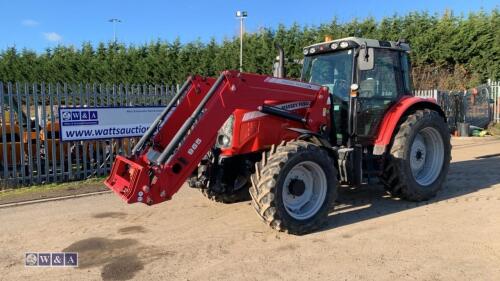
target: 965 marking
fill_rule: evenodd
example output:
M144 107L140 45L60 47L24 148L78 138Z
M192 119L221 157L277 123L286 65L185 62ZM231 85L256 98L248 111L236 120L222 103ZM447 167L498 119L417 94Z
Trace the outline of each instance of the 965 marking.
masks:
M201 144L202 140L199 138L197 138L191 146L192 147L188 149L188 153L189 155L193 155L193 154L200 144Z

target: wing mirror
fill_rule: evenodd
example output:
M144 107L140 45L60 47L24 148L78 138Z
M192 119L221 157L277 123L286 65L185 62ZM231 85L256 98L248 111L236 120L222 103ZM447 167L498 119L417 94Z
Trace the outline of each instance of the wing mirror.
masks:
M370 70L374 68L374 49L372 48L368 48L366 44L366 43L360 47L360 51L358 55L358 64L359 70Z

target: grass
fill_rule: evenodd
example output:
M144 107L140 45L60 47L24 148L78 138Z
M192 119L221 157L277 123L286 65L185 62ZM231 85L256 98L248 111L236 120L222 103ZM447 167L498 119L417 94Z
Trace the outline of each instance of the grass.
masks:
M95 178L87 179L87 180L67 182L63 183L54 183L48 184L34 185L26 187L11 189L0 190L0 199L8 196L12 196L21 195L29 193L41 193L49 191L65 190L69 190L76 189L83 185L90 185L101 184L106 177L97 177Z

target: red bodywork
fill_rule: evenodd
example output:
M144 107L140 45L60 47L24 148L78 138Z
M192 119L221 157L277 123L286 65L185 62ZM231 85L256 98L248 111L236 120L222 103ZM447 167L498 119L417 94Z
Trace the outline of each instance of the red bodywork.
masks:
M148 146L137 156L128 157L117 156L110 175L104 183L128 203L142 202L149 205L159 203L172 198L209 150L214 146L218 131L231 114L235 115L235 121L232 147L222 150L224 155L240 154L265 150L271 145L297 137L297 133L287 129L291 127L304 128L314 132L320 131L321 126L329 125L328 89L319 86L296 81L234 71L225 71L220 78L222 82L216 85L214 79L196 76L191 78L191 84L175 109L153 138L154 146ZM306 122L302 123L268 115L262 115L258 108L265 104L281 107L304 117ZM174 141L176 135L198 107L203 108L201 114L188 132L177 145ZM154 165L147 157L153 152L160 153L172 143L176 145L175 150L165 163ZM203 107L202 101L209 91L215 91Z
M304 128L304 124L279 117L265 114L257 110L253 111L238 109L233 112L234 118L233 132L232 139L232 143L230 147L221 149L221 154L225 156L239 155L264 150L269 148L274 144L278 144L283 140L288 141L297 137L297 132L286 129L289 128ZM265 101L265 105L270 105L285 109L301 116L305 116L308 110L311 105L311 101L303 101L285 102L272 100L274 101Z
M429 108L437 111L444 117L444 113L440 107L433 98L423 98L411 96L403 96L399 101L388 110L380 124L378 132L377 137L374 143L374 155L380 155L384 153L386 149L387 145L389 145L392 139L394 132L400 121L402 116L404 116L407 112L413 108Z

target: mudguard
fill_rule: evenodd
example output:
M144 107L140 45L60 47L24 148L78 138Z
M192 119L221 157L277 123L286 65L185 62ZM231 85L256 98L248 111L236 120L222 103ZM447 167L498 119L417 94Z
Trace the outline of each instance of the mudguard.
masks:
M396 129L402 121L405 116L416 110L423 109L429 109L437 111L445 119L445 115L441 107L437 103L435 99L429 98L423 98L411 96L405 96L388 110L379 127L377 137L374 143L374 148L373 155L381 155L385 153L388 146L391 142Z

